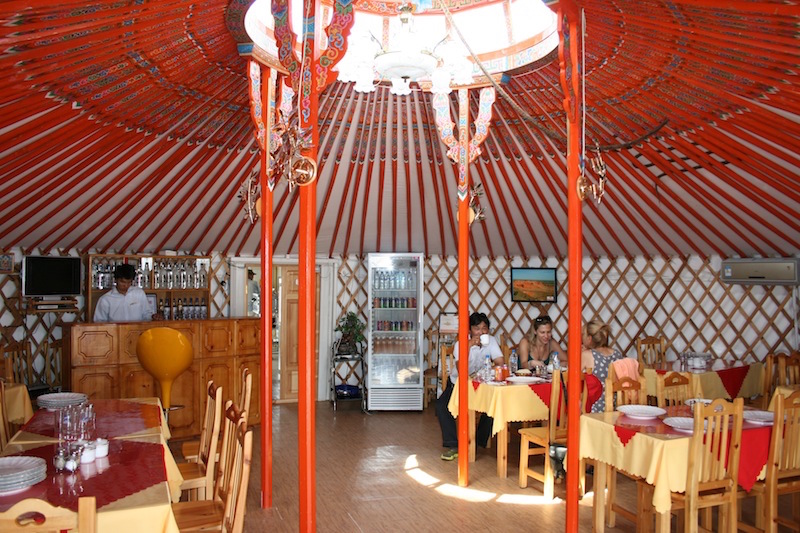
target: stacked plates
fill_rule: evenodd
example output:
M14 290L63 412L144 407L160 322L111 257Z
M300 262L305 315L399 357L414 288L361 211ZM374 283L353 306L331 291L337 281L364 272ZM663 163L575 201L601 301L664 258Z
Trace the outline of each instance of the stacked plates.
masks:
M43 394L37 398L37 402L40 408L53 410L71 406L74 405L79 405L87 401L87 395L81 393L65 392L59 393Z
M0 458L0 494L20 491L44 480L46 476L47 464L45 460L39 457L21 456L13 456Z

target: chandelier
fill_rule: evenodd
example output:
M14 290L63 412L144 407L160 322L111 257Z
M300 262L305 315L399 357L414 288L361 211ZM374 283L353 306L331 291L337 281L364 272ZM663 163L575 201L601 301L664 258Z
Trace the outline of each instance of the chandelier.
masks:
M473 83L473 65L467 58L463 50L448 34L432 47L427 46L422 32L415 31L414 4L403 4L399 7L398 24L385 46L369 32L351 36L347 55L339 64L339 81L355 82L354 91L366 93L375 91L376 83L386 80L391 82L391 93L397 95L407 95L411 93L410 83L423 80L430 83L432 93L451 93L451 82L455 85L468 85Z

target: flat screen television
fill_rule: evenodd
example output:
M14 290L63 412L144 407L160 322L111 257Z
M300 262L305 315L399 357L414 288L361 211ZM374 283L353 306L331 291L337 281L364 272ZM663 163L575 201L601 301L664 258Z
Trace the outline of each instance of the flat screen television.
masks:
M557 299L558 286L557 279L557 268L550 268L543 267L539 268L511 268L511 298L513 302L538 302L555 303Z
M82 262L80 258L75 257L24 256L22 269L23 295L27 297L62 296L75 296L81 294L81 268Z

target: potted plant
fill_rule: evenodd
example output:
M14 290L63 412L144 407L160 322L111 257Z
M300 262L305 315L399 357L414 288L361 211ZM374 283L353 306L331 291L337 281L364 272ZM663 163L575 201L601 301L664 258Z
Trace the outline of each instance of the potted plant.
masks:
M347 354L360 353L360 346L366 339L363 333L366 327L366 325L355 312L348 312L345 316L340 319L335 331L340 332L341 336L338 342L337 354Z

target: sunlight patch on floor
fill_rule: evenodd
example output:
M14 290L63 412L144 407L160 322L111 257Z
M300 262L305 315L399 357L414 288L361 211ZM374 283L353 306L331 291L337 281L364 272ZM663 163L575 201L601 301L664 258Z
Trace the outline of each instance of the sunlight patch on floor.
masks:
M431 488L440 494L470 502L484 502L495 501L515 505L557 505L564 502L559 498L547 499L542 495L532 494L500 494L463 487L448 483L442 483L441 480L420 469L416 454L412 454L407 457L404 464L405 473L412 479L421 485Z

